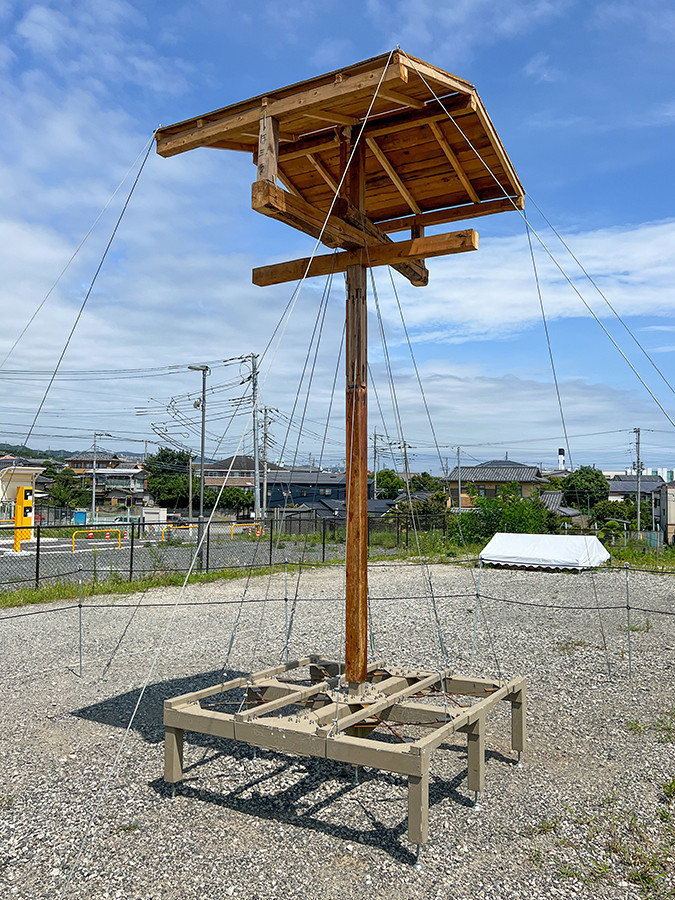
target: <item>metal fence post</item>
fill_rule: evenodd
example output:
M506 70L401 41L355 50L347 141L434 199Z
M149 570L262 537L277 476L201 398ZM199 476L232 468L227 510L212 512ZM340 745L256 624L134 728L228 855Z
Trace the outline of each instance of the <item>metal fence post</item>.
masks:
M210 534L211 526L210 528L210 521L207 526L206 539L206 569L207 573L209 572L210 554Z
M326 538L326 532L327 520L325 517L322 521L322 562L325 562Z
M626 609L627 625L628 647L629 677L630 679L632 676L632 661L631 630L630 607L629 578L629 573L630 565L627 561L625 564L624 562L626 586Z
M83 674L82 651L82 573L82 567L78 566L78 604L79 626L79 675L81 679Z
M36 550L35 573L35 588L38 589L40 581L40 559L41 537L41 525L38 525L36 529Z
M129 581L133 581L133 573L134 551L134 543L135 527L133 523L132 524L130 532L131 536L130 550L129 573Z
M267 522L269 530L269 566L271 567L273 563L273 533L274 519L268 519Z

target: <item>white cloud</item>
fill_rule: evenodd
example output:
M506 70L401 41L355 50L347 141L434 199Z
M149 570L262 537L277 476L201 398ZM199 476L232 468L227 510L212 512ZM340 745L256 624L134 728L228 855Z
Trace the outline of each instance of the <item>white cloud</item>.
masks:
M433 61L444 66L443 59L452 59L451 68L471 57L477 48L491 45L527 34L541 25L564 14L573 0L562 0L556 3L551 0L514 0L508 4L496 3L492 0L457 0L451 3L439 3L435 0L367 0L366 9L374 25L386 33L389 47L400 44L403 49L417 56L433 50Z
M550 58L548 54L542 52L538 52L527 62L523 70L525 75L539 82L551 82L558 81L562 78L560 71L550 64Z
M429 262L430 282L424 293L424 301L404 303L408 324L416 340L446 342L507 337L539 320L540 312L525 234L521 236L484 239L478 251ZM675 220L566 235L566 241L619 313L625 316L652 314L672 314L675 265L672 248L675 238ZM555 266L534 241L545 309L549 320L589 315L582 303ZM611 314L600 296L583 276L556 239L549 235L543 235L546 244L592 308L604 319ZM382 291L382 304L389 322L395 323L398 315L393 299L385 286Z

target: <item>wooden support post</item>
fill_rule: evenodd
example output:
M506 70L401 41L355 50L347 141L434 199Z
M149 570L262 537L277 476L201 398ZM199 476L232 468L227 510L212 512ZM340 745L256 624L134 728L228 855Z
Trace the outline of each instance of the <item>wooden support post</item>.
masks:
M526 685L524 681L522 687L509 696L512 708L511 731L511 745L513 750L520 752L524 752L526 747L527 734L526 713L527 702L526 695Z
M279 142L279 124L277 119L267 115L265 103L262 109L259 126L259 132L257 162L257 181L276 184L278 172Z
M363 684L367 676L367 486L368 435L367 430L367 267L364 259L361 263L348 266L346 270L346 419L347 503L346 542L346 615L345 678L350 685ZM362 139L356 147L347 176L349 202L361 212L365 212L365 143Z
M173 727L165 726L164 765L164 780L169 783L175 783L181 781L183 777L183 729Z
M346 554L346 680L350 683L363 683L367 673L367 454L368 443L367 424L367 321L366 298L367 266L355 265L347 268L346 372L347 531Z
M484 790L485 780L485 723L482 717L466 727L467 739L468 773L468 789L479 793Z
M429 784L429 772L427 766L421 775L409 775L408 780L408 837L411 843L419 845L425 844L428 839Z

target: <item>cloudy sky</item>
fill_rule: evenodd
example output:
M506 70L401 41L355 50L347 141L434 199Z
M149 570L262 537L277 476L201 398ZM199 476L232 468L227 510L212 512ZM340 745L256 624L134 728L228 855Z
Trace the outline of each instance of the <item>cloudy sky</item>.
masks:
M675 229L672 161L675 151L675 10L669 0L555 0L404 0L346 0L334 7L304 0L250 4L218 0L124 2L120 0L0 0L0 198L0 441L25 441L133 183L153 129L400 47L476 84L530 198L527 215L545 245L662 406L665 414L536 240L535 252L573 460L621 470L633 460L633 427L642 428L643 457L649 466L674 466L675 402ZM223 457L235 449L248 422L242 394L247 364L218 365L225 358L264 353L294 286L252 287L251 267L312 253L312 239L250 211L250 185L256 174L249 156L204 149L161 160L152 149L29 439L30 447L85 449L100 430L99 445L114 451L153 449L163 433L176 443L198 448L198 414L192 407L200 379L186 365L211 362L207 453ZM465 462L503 456L552 465L563 442L561 420L523 221L514 213L478 220L479 252L429 261L430 287L416 290L394 273L395 294L387 270L375 270L377 291L412 468L440 470L399 314L399 298L443 459L453 459L460 444ZM272 408L273 455L318 457L325 433L325 462L342 459L340 380L330 425L326 427L343 317L343 284L334 279L307 404L302 369L326 283L317 278L303 286L278 346L275 338L263 362L263 403ZM392 439L389 392L374 307L370 330L373 380ZM622 325L538 212L545 215L627 325ZM370 429L385 430L373 395ZM95 227L54 289L53 285L94 222ZM298 440L297 427L304 414L308 433Z

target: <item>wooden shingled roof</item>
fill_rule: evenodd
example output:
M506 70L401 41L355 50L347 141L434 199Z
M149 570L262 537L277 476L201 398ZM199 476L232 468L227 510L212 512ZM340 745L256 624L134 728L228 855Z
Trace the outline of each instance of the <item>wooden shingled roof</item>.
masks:
M353 230L363 231L363 218L356 222L344 205L346 192L341 190L342 207L335 205L330 228L322 230L323 221L335 197L354 134L364 145L365 197L359 205L371 230L366 243L384 243L391 232L412 230L413 236L426 226L457 221L523 207L524 190L473 84L398 50L157 130L157 153L166 157L200 147L250 152L257 163L262 118L271 117L279 131L273 177L274 188L254 190L253 207L321 238L329 246L352 250L364 243ZM276 187L277 179L286 190Z

